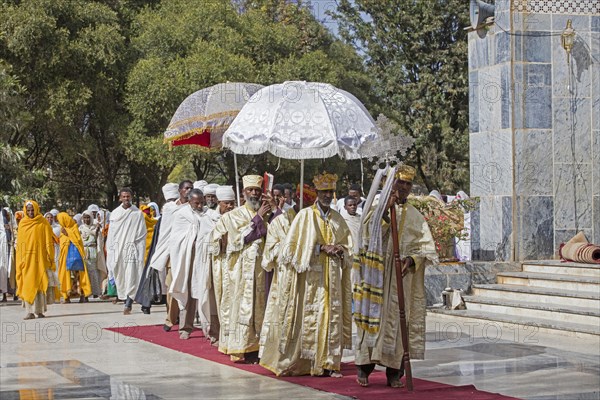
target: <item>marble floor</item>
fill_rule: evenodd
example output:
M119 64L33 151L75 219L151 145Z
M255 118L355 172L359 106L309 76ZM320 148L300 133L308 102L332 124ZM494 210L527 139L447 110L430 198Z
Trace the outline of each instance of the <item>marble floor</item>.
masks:
M342 397L247 372L168 349L101 329L107 327L130 326L162 323L164 319L164 306L154 307L152 315L143 315L136 306L132 315L123 316L121 306L106 302L76 303L50 306L46 318L23 321L24 309L10 301L0 304L0 399L181 399L192 398L215 399L279 399L283 397L295 399L329 399ZM479 326L428 315L426 361L413 361L413 376L454 385L473 384L479 389L527 399L600 399L600 341L544 336L535 332L521 332L513 327L490 324Z

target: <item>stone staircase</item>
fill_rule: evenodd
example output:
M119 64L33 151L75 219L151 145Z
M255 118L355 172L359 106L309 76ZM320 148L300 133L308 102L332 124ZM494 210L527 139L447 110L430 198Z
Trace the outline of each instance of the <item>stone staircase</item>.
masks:
M574 337L591 338L600 341L600 265L572 263L564 263L554 260L548 261L530 261L522 263L522 272L502 272L497 274L497 284L473 284L472 294L464 297L466 310L429 309L429 311L441 316L465 318L480 323L490 322L530 328L544 332Z

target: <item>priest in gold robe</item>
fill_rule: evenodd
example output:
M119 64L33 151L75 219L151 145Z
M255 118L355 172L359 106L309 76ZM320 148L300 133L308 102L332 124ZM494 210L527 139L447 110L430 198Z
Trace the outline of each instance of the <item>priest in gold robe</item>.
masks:
M272 324L263 326L263 333L266 337L260 364L279 376L305 375L341 377L340 368L343 349L350 349L352 344L350 260L351 236L347 225L340 214L330 208L337 180L337 175L324 173L313 180L317 190L317 203L298 212L290 227L287 235L280 247L279 263L286 273L278 281L279 304L285 307L278 307L278 317Z
M388 386L399 388L403 386L400 380L403 374L402 360L404 351L400 326L399 308L393 244L390 226L389 209L395 206L397 218L400 255L403 268L406 272L403 281L409 344L409 351L411 359L424 359L425 337L426 296L424 284L424 269L438 260L435 245L427 223L422 215L406 201L412 187L415 171L412 167L401 165L397 169L391 168L387 173L391 178L386 180L377 205L370 208L375 192L372 187L373 196L369 195L364 213L368 213L362 224L362 234L356 247L360 253L354 264L354 319L357 325L355 363L357 367L358 383L362 386L368 386L368 377L377 364L385 366ZM385 175L381 170L376 176L373 184L376 190Z
M258 362L259 336L263 321L265 306L265 272L261 267L264 239L267 233L267 223L265 219L271 208L268 201L262 195L262 177L255 175L243 176L243 181L245 204L221 216L212 233L212 251L214 256L224 255L225 259L221 262L222 276L226 276L228 281L227 292L222 293L219 311L220 322L219 351L231 355L233 360L253 363Z
M285 240L291 224L296 214L291 207L285 211L285 206L284 186L279 184L273 185L272 196L272 208L274 211L270 220L263 253L262 262L262 267L272 278L270 282L264 321L260 337L260 342L259 357L262 357L265 346L269 344L269 336L274 336L278 334L278 323L280 308L285 307L281 302L282 298L281 294L287 289L289 282L286 275L287 269L283 264L279 262L279 256L281 252L281 245Z

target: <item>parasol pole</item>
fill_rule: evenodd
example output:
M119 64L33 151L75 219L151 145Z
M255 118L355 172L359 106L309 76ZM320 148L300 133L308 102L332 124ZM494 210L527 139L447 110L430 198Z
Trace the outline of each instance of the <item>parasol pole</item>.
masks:
M361 191L364 195L364 169L363 162L362 158L360 158L361 176Z
M304 174L304 159L301 159L301 165L300 184L300 189L299 210L302 210L303 208L303 194Z
M237 156L235 152L234 153L234 161L235 177L237 201L237 206L240 207L241 203L240 195L239 182L238 170L237 161Z
M410 361L409 348L409 342L406 318L405 301L403 283L403 268L400 256L399 243L399 237L395 204L393 204L390 210L390 214L392 235L394 256L394 262L396 274L396 278L398 297L400 320L401 336L403 348L403 353L402 362L404 366L404 370L406 375L406 385L408 391L413 391L412 373Z

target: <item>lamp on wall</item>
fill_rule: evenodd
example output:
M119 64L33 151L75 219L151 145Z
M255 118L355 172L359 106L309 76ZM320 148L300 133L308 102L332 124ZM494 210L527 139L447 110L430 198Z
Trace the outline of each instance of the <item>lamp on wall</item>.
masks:
M480 0L470 0L470 17L471 27L474 31L480 28L484 25L488 25L493 23L493 18L495 14L495 6Z
M567 53L567 63L571 62L570 61L570 56L572 48L574 43L575 35L575 31L572 26L572 19L567 20L567 25L565 29L561 34L561 43L563 47Z

